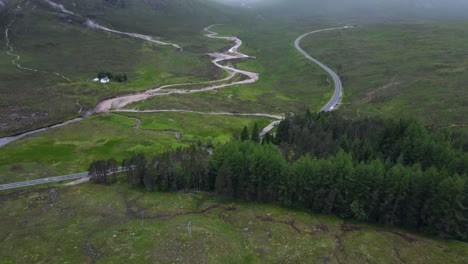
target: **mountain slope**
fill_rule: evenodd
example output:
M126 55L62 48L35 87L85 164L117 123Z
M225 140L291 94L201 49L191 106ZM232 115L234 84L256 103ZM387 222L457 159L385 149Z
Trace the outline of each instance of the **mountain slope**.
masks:
M61 0L56 2L63 4L66 8L81 14L86 17L97 19L105 24L108 23L122 30L130 30L137 31L144 34L149 33L163 36L172 35L182 35L186 34L193 35L197 34L204 26L215 23L227 23L232 20L228 15L228 10L225 6L206 0L110 0L84 0L76 4L71 3L68 1Z
M69 11L63 12L44 0L36 1L26 0L21 2L21 8L14 12L20 1L12 1L0 11L0 30L9 34L0 34L0 41L3 45L0 55L0 137L56 123L77 116L81 106L85 111L90 109L100 100L120 94L151 88L164 84L185 81L190 78L200 80L211 80L224 74L212 65L205 53L220 49L224 44L211 41L200 32L208 23L227 21L218 4L202 1L93 1L87 0L76 2L56 1ZM149 44L141 40L117 34L111 34L90 28L85 25L86 19L93 19L105 27L122 31L145 34L159 40L178 43L184 48L184 52L180 53L172 47ZM110 84L105 87L90 82L99 71L108 71L116 73L126 73L129 77L129 82L122 84Z
M250 3L253 7L262 9L266 14L271 13L278 15L284 15L304 17L304 16L330 20L335 19L351 19L365 21L392 20L397 19L402 20L417 20L431 18L445 19L446 18L468 18L468 2L463 0L394 0L390 1L384 0L355 0L351 1L343 0L331 0L327 1L309 0L277 0L275 1L262 1Z

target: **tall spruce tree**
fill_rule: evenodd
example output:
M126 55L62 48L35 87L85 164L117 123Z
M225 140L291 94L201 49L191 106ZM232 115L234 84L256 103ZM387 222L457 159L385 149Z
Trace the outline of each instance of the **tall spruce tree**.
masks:
M241 134L241 140L244 141L249 140L250 138L248 130L246 126L245 126Z
M257 123L256 122L252 131L251 138L251 140L257 143L261 142L260 141L260 133L259 128Z

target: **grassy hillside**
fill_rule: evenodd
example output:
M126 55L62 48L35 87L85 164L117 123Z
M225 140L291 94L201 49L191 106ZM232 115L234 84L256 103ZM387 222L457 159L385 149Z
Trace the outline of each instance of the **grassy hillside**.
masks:
M293 16L300 17L312 17L316 19L322 19L330 21L343 20L358 20L362 22L394 21L412 21L424 19L435 19L440 20L455 19L464 19L468 18L466 11L468 4L465 0L434 0L430 1L412 0L394 0L390 1L384 0L355 0L351 1L335 0L324 1L316 0L270 0L268 1L250 1L252 6L260 8L263 15L267 16L271 15L289 17ZM227 0L217 0L222 2Z
M0 245L0 263L27 263L36 262L59 263L155 263L327 263L466 263L468 259L468 247L466 243L451 241L443 241L417 235L403 230L386 228L344 221L334 217L286 209L279 206L220 201L202 193L145 193L136 189L127 189L125 182L112 186L98 186L90 184L68 187L58 187L0 195L0 234L4 241Z
M203 0L177 1L85 0L77 4L66 1L57 1L78 15L61 14L44 2L24 1L24 6L10 29L11 43L23 66L40 70L36 72L20 70L11 64L12 57L4 52L0 53L0 111L0 137L58 122L76 116L81 105L87 111L102 99L131 92L140 91L170 83L207 81L219 78L225 74L212 65L205 53L223 49L229 44L225 41L209 39L203 36L202 27L212 23L226 23L216 29L223 34L239 36L245 42L241 50L257 59L238 61L238 67L259 72L262 79L256 84L230 88L211 94L156 98L132 106L146 109L181 108L195 110L251 111L277 113L293 111L302 113L306 108L319 109L332 94L332 85L327 75L302 57L291 44L298 35L311 30L335 25L341 21L361 21L359 17L324 21L310 15L306 16L285 12L280 17L276 9L237 10ZM467 22L445 23L440 22L428 24L362 24L353 31L324 33L308 37L302 44L312 53L336 70L342 71L345 76L346 102L353 105L348 108L350 116L371 113L425 115L422 119L429 124L440 123L445 126L466 124L462 117L466 109L462 98L466 97L463 88L466 71L463 57L467 41L462 31ZM147 34L165 41L177 42L185 49L181 54L172 48L149 44L142 41L86 28L83 24L85 18L91 18L110 28ZM124 84L97 85L89 81L101 70L127 74L130 80ZM19 1L11 1L1 11L0 27L5 28L14 17L12 10ZM391 93L383 99L373 99L379 93ZM71 83L57 76L55 71L68 77ZM0 40L6 42L5 35L0 34ZM365 97L374 97L371 102Z
M416 117L428 125L441 126L464 126L468 121L464 115L468 110L465 99L468 95L465 87L468 76L466 54L468 39L462 32L467 25L466 21L400 24L396 23L357 25L356 29L320 33L309 36L300 43L304 49L342 76L345 96L341 110L350 118L373 115ZM244 40L243 52L257 58L238 62L237 67L260 73L260 80L254 84L223 89L211 95L187 95L175 98L154 98L129 107L144 109L188 108L203 111L219 108L228 111L302 112L307 108L317 110L328 101L333 92L331 80L325 72L307 60L294 49L293 42L296 37L311 30L336 26L336 24L323 24L319 22L297 23L295 20L277 24L271 21L261 21L218 27L217 30L223 33L236 35Z
M412 116L418 118L427 124L436 126L467 125L468 120L466 116L468 109L467 101L468 67L466 50L468 49L468 36L463 33L468 23L462 21L449 23L403 24L386 24L359 26L355 29L339 32L326 32L311 36L304 40L303 47L314 56L336 70L343 80L345 98L342 110L351 118L359 116L377 115L384 116Z
M197 38L199 30L210 24L217 23L228 23L233 20L232 14L236 13L237 9L227 7L208 0L153 0L149 1L131 0L84 0L75 5L66 0L58 0L57 2L63 4L66 8L82 15L86 17L95 19L101 23L110 25L123 31L130 31L139 32L143 34L149 34L173 41L181 42L188 45L196 45L192 38Z
M77 99L86 110L90 109L100 100L120 94L143 90L170 83L205 81L221 77L224 73L216 69L210 62L205 52L217 50L226 45L212 42L204 38L200 31L211 19L209 17L196 23L188 23L189 19L197 22L199 17L214 10L205 6L195 9L188 2L184 9L179 5L167 10L163 18L159 8L149 8L140 1L136 1L127 8L105 5L101 8L87 7L91 2L99 6L99 1L81 1L77 6L65 6L76 12L89 11L76 16L60 13L44 2L35 2L26 0L9 31L10 41L15 53L21 56L19 62L22 66L39 70L34 72L19 69L10 62L14 58L6 54L7 49L5 33L0 35L0 42L4 43L0 57L0 137L62 121L76 115L79 107L76 103ZM83 25L85 17L92 18L108 27L131 32L143 33L166 40L179 43L184 49L183 53L178 52L172 47L149 44L141 40L133 39L90 29ZM130 80L125 84L97 85L91 81L99 71L108 71L127 74ZM2 33L14 17L13 10L20 1L10 1L7 7L0 10L0 28ZM57 76L55 71L69 78L71 82ZM187 10L192 13L178 12L173 10ZM176 21L172 27L169 21ZM185 28L185 24L192 25Z

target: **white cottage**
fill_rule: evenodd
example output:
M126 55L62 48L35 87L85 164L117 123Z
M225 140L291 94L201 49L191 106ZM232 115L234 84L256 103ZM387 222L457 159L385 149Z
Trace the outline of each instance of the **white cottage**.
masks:
M107 76L103 78L99 81L104 84L110 82L110 80Z

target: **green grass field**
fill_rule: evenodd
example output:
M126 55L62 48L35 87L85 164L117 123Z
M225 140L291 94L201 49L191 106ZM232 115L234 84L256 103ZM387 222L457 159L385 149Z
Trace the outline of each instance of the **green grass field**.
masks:
M208 94L201 94L187 95L169 98L165 97L156 97L149 100L131 105L127 108L152 109L180 109L184 106L190 106L191 110L206 111L212 111L216 108L222 111L280 113L291 112L303 112L307 109L319 110L333 92L332 85L324 73L315 66L311 64L296 51L292 43L298 33L288 31L288 25L275 24L274 25L262 23L255 24L255 27L249 28L242 24L229 26L225 25L214 28L220 35L237 36L244 42L239 51L257 58L240 60L236 61L236 67L245 70L256 72L260 73L260 80L253 84L228 87ZM228 44L225 40L214 40L218 42Z
M347 222L332 216L319 215L268 205L221 201L203 193L146 193L136 189L129 189L124 182L111 186L99 186L87 183L79 186L46 188L0 195L0 234L3 239L0 245L0 263L157 263L365 263L466 263L468 259L468 247L466 243L451 241L443 241L417 235L398 229L392 229L352 222ZM191 222L191 231L187 229Z
M378 24L364 24L352 29L314 34L304 39L302 45L308 52L336 71L343 79L345 99L341 109L349 119L374 115L411 117L419 119L428 125L441 127L458 126L466 126L467 119L464 114L468 111L465 99L468 95L465 88L468 75L466 59L467 38L463 31L467 25L465 21L451 22L444 22L401 24L394 23ZM253 84L227 88L208 95L189 95L176 98L155 98L130 106L130 108L151 109L181 108L188 105L190 109L202 111L212 111L214 107L229 111L303 112L307 108L318 110L331 96L333 91L330 78L320 69L304 58L293 47L293 40L301 34L316 29L337 26L330 24L309 24L301 23L295 26L288 22L284 24L269 22L256 22L249 26L241 25L222 26L215 29L223 35L237 35L245 42L240 51L256 57L256 59L239 60L236 67L260 73L260 80Z
M336 70L342 76L345 96L341 111L351 118L374 115L415 117L427 124L435 126L466 125L468 121L466 115L468 108L467 102L468 94L467 86L468 82L468 64L466 51L468 47L468 36L463 33L468 25L465 21L452 22L423 23L413 24L394 24L358 25L357 28L344 31L326 32L310 36L303 41L303 47L314 56Z
M208 116L196 114L178 113L157 113L153 114L126 114L129 116L113 114L94 116L77 123L62 127L49 130L3 146L0 153L0 183L21 181L50 176L86 171L89 165L93 160L113 157L120 161L136 153L143 153L151 155L180 146L188 146L199 141L205 145L207 138L211 138L215 144L226 142L232 139L234 134L240 134L243 127L247 126L252 129L256 121L260 127L266 126L271 120L267 118L219 116ZM132 128L138 123L134 118L138 118L142 121L140 129ZM180 141L176 137L175 132L181 133Z

